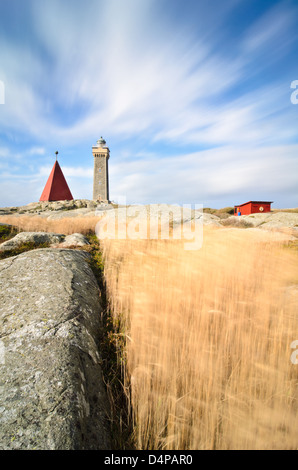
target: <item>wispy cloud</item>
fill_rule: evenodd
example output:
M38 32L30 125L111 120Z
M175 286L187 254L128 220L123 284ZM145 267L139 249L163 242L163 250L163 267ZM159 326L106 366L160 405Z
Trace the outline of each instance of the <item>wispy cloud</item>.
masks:
M264 26L265 31L270 27L269 39L276 29L279 35L275 38L280 44L284 44L288 29L292 23L289 11L274 8L265 15L250 32L246 34L237 56L232 59L221 47L215 52L212 39L207 43L198 36L195 41L192 33L181 35L178 27L177 36L173 34L173 26L162 17L163 29L150 7L150 2L143 3L132 1L130 5L119 7L119 2L112 1L102 18L114 18L103 26L103 47L105 57L99 56L98 68L92 64L90 72L86 74L90 81L95 83L95 90L89 82L87 89L92 91L84 95L89 101L93 100L98 105L93 115L88 116L87 120L80 123L84 132L84 122L91 129L90 120L95 123L102 121L102 112L104 112L107 128L114 134L122 133L133 134L147 130L152 137L166 141L170 131L170 137L179 140L182 134L184 139L193 141L196 133L196 142L219 143L232 142L238 135L241 139L248 134L250 142L258 132L265 137L276 136L276 127L270 130L270 118L268 109L276 111L276 106L286 108L285 93L276 93L277 83L262 84L253 91L246 92L244 88L238 101L226 95L224 102L220 102L221 98L233 90L233 86L238 86L245 77L247 66L246 50L248 41L255 37L255 33ZM271 50L272 43L264 41L264 46L269 56L273 57L276 52ZM259 130L259 122L266 117L268 130ZM91 56L96 60L98 48L92 51L93 37L91 43ZM102 89L106 100L102 102ZM155 27L153 35L151 29L155 22ZM251 60L252 69L254 64L254 56ZM87 63L85 70L89 71Z
M278 4L273 6L250 26L244 36L243 41L243 50L245 54L262 54L272 50L272 57L280 53L294 40L293 36L288 34L288 32L295 28L295 17L293 14L293 8L287 6L286 2L279 2Z
M230 18L244 5L247 9L252 2L218 1L213 9L208 1L192 2L145 0L97 0L65 2L60 0L27 1L26 34L25 40L0 32L0 79L5 82L6 104L0 108L0 157L2 166L8 161L23 162L23 170L9 174L20 175L25 173L37 176L40 187L51 169L52 161L48 156L49 145L73 149L74 157L65 157L65 173L81 198L83 189L91 196L92 154L87 160L76 148L85 144L88 151L96 137L102 134L118 145L110 161L112 194L128 194L140 202L154 198L164 200L201 200L224 197L259 188L273 192L293 190L295 178L294 172L298 122L296 109L290 102L290 81L298 77L290 77L279 64L294 48L296 39L295 26L297 11L291 2L272 2L272 7L262 8L257 1L253 6L261 10L255 15L251 6L249 20L243 12L238 24Z
M116 198L129 194L130 202L168 202L181 204L191 201L202 203L224 199L232 206L237 192L239 198L269 198L273 194L292 194L294 198L298 198L297 180L298 162L297 157L298 145L293 146L252 148L234 147L227 147L157 159L147 158L140 160L132 160L128 163L119 164L111 169L111 189Z
M194 141L222 142L222 134L238 134L249 125L253 126L258 116L244 102L257 103L259 98L259 89L247 94L244 88L240 100L236 101L227 96L223 104L221 99L242 81L247 67L247 51L261 48L270 50L272 37L292 23L288 12L283 15L275 9L259 20L245 34L238 53L232 60L222 47L214 51L214 44L193 36L192 31L182 37L178 28L177 35L172 34L174 25L167 21L162 10L160 18L156 16L156 2L130 0L126 3L113 0L109 2L91 2L88 9L82 2L76 2L76 9L66 3L54 0L40 4L34 3L34 33L40 44L39 50L34 54L23 51L19 44L10 47L4 56L4 66L17 78L15 83L8 82L8 101L13 105L7 107L10 111L2 124L16 127L44 139L53 138L66 142L70 140L81 141L96 134L99 127L111 135L133 135L138 132L148 132L154 139L171 140L182 137ZM23 65L25 56L27 66L25 74ZM41 67L41 53L46 58ZM60 122L58 113L62 113L64 121ZM268 96L272 89L267 84ZM253 66L254 57L249 57ZM18 59L12 62L11 57ZM250 139L254 134L252 129Z

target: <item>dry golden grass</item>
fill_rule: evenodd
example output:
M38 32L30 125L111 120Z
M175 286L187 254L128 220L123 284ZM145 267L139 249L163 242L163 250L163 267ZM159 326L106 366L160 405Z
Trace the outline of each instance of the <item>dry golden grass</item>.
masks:
M105 274L115 325L120 328L119 343L125 338L124 364L125 386L128 391L134 422L136 448L143 449L296 449L298 445L297 392L298 366L291 363L291 342L298 339L297 302L297 290L298 278L297 253L283 248L280 244L264 241L245 231L205 230L203 248L197 251L184 251L182 241L104 241Z
M210 229L205 227L203 247L197 251L185 251L183 241L163 240L106 240L102 243L108 296L119 343L122 349L120 360L123 365L124 387L127 392L134 423L134 438L137 449L298 449L298 409L297 402L298 366L291 363L291 343L298 339L297 296L298 272L297 251L284 248L275 236L261 231ZM16 225L21 230L42 230L68 234L76 232L87 233L94 230L98 218L67 218L59 220L49 220L38 217L10 217L2 217L1 221Z
M100 217L66 217L59 220L51 220L38 216L25 216L27 215L17 216L10 215L0 217L0 222L10 224L16 227L21 231L42 231L60 233L67 235L74 233L81 233L83 234L94 233L95 227Z

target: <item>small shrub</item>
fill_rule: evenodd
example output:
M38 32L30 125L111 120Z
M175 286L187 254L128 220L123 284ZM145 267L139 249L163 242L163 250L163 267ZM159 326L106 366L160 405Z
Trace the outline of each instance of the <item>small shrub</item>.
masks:
M254 226L252 223L244 219L233 217L229 217L229 218L222 221L222 225L231 227L240 228L250 228Z
M17 231L15 227L8 225L0 225L0 243L8 240L15 236L17 233Z
M232 207L224 207L226 208L219 209L205 208L203 209L203 213L214 215L222 219L228 218L229 216L234 214L234 208Z

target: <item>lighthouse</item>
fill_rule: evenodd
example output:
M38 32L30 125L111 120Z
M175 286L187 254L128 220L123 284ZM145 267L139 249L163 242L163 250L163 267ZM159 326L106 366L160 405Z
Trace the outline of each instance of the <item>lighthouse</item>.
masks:
M95 146L92 147L92 151L94 159L94 166L93 189L93 201L109 202L109 180L108 163L110 152L105 140L101 137L97 142Z

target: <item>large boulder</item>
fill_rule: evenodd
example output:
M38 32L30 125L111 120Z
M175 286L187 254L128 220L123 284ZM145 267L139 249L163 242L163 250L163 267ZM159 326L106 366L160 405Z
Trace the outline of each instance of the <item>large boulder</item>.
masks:
M51 219L49 220L58 220L62 218L77 217L85 217L94 216L96 210L108 210L114 207L110 204L99 203L96 201L84 199L77 199L79 200L51 201L41 201L27 204L26 206L0 208L0 216L13 215L15 218L23 215L34 216L38 216Z
M212 225L221 227L220 218L214 215L204 213L200 210L195 210L190 207L185 207L177 205L163 204L153 204L149 205L134 205L125 207L121 207L110 210L96 210L95 215L101 218L101 223L109 223L109 221L127 221L128 223L134 219L136 220L143 221L142 220L154 223L158 220L165 223L169 222L175 225L185 223L191 220L197 220L201 219L203 225Z
M0 245L0 251L10 251L20 247L21 246L30 243L38 245L43 244L49 244L58 243L63 241L66 235L53 233L43 232L21 232L11 239L5 242Z
M237 216L231 216L221 222L225 226L242 227L257 227L264 230L278 230L286 228L294 231L294 232L298 230L298 213L282 212L270 212L266 213L254 213L249 215Z
M64 240L60 245L60 247L82 247L90 244L87 238L83 234L79 233L75 233L73 234L67 235Z
M95 213L95 208L94 210L90 210L90 208L79 208L75 209L66 211L54 211L56 212L51 211L51 212L47 211L43 213L39 214L45 217L49 220L59 220L67 218L82 217L94 217Z
M177 239L181 238L182 233L191 235L192 227L203 228L203 226L222 227L219 217L209 214L203 213L202 210L177 205L163 204L152 204L150 205L135 205L117 208L107 211L96 211L99 220L96 226L96 234L99 239L111 238L130 238L147 237L148 230L156 236L160 227L160 232L159 236L171 238L170 229L173 229L173 236Z
M298 213L282 212L276 212L271 215L271 217L266 219L264 224L261 225L260 228L271 229L282 228L284 227L296 229L298 228Z
M281 212L255 213L249 215L237 216L232 216L225 220L224 223L226 225L237 225L237 223L246 223L254 227L258 227L262 229L277 229L286 227L287 228L298 228L298 213L285 212L279 211Z
M83 251L45 248L27 252L0 262L0 449L36 449L43 450L110 449L110 442L107 424L108 402L102 375L101 362L98 346L101 330L101 309L98 284L88 263L89 255Z

